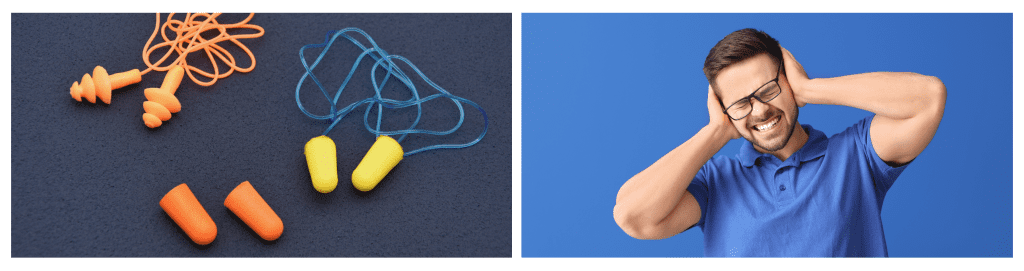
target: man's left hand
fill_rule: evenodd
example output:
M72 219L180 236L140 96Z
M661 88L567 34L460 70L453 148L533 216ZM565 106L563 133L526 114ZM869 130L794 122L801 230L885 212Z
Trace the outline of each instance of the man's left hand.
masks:
M794 96L795 101L799 107L803 107L807 102L806 96L804 91L805 89L806 83L810 81L802 66L788 50L784 48L781 48L782 51L786 77Z

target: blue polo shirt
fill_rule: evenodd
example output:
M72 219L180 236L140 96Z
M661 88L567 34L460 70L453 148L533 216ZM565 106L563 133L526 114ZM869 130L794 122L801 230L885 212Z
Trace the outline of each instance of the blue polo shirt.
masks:
M887 257L887 252L881 218L881 208L886 192L906 166L893 168L880 159L872 146L869 129L873 116L869 116L830 138L808 125L802 125L809 137L805 145L783 162L772 155L757 152L749 141L745 142L736 158L716 156L703 165L687 189L699 202L701 217L697 224L704 232L705 256L714 257Z

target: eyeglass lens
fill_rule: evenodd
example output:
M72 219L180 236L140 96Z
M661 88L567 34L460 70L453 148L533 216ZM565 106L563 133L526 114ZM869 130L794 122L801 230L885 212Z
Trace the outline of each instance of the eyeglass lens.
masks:
M730 117L736 120L746 117L752 110L750 98L755 98L764 103L770 102L781 93L781 89L778 85L777 81L772 81L756 91L753 97L749 97L742 100L732 106L727 110Z

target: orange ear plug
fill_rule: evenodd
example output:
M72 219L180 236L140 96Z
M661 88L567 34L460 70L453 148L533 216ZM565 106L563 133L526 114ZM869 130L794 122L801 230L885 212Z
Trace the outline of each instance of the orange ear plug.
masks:
M91 103L96 103L96 97L99 97L105 104L110 104L112 90L121 88L128 85L137 83L141 81L141 75L138 69L128 71L111 75L108 75L107 71L101 66L96 66L91 77L88 73L84 75L80 85L77 80L70 89L71 97L80 102L84 96Z
M353 172L352 176L352 180L354 187L361 191L370 191L403 159L403 152L402 148L397 141L386 135L378 136L376 141Z
M181 109L181 105L177 98L173 95L179 86L184 74L184 69L180 66L175 66L168 71L160 88L146 88L145 95L148 100L143 103L144 109L146 113L143 114L143 120L147 127L154 128L161 126L163 121L168 121L171 117L171 113L178 113Z
M217 234L216 226L211 218L196 198L187 185L183 183L175 187L162 198L159 205L189 237L193 241L197 244L202 245L210 244L215 238Z
M273 241L280 237L283 231L283 225L282 221L252 186L249 181L245 181L239 185L229 194L225 200L224 205L243 221L264 240Z

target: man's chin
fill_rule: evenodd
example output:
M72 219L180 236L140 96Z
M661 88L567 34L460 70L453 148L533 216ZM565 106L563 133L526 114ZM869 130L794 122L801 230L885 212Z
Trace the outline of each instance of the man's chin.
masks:
M761 142L753 142L753 144L757 146L766 153L774 152L779 150L783 148L784 147L786 142L773 142L769 143Z
M777 151L785 147L788 142L789 138L782 132L789 128L786 127L777 127L779 132L771 135L766 138L760 138L754 134L750 137L744 137L749 141L762 152L767 153ZM753 133L757 133L756 131L752 131Z

